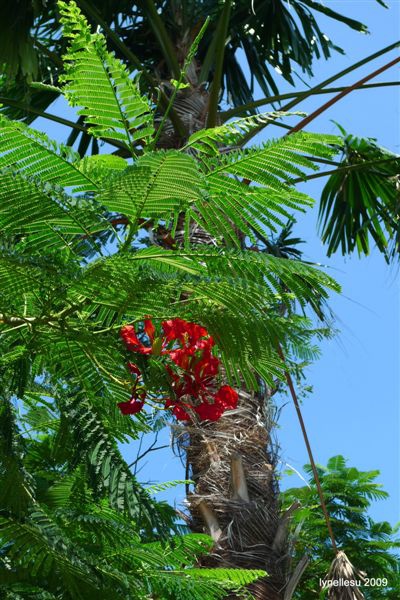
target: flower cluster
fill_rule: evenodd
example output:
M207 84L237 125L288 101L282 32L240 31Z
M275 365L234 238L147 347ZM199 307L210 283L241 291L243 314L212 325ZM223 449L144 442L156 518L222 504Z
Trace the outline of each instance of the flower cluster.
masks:
M176 318L161 323L162 335L156 336L155 326L149 318L144 321L144 331L150 344L145 345L138 337L134 327L129 324L121 328L120 335L127 349L135 353L145 355L160 356L164 355L166 360L166 369L174 396L165 400L165 407L170 409L178 420L190 421L195 413L200 420L217 421L227 409L233 409L237 407L238 393L227 384L217 389L216 378L219 372L220 361L212 352L215 342L206 329L197 324ZM142 381L142 374L136 364L128 363L129 370L135 378L131 400L117 404L123 414L133 414L139 412L143 407L146 395Z

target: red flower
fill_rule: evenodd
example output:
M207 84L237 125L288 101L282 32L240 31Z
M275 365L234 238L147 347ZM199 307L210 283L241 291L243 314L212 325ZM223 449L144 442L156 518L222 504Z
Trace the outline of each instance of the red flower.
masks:
M222 415L224 411L224 408L216 403L210 404L207 402L203 402L198 406L194 408L199 417L203 420L217 421Z
M144 346L139 340L136 335L135 328L131 325L124 325L120 331L120 335L128 350L139 353L144 354L148 354L152 352L152 348Z
M234 409L237 407L238 399L238 394L236 390L227 385L223 385L218 391L215 395L215 400L216 404L222 406L224 410L229 409Z
M165 336L168 341L177 340L183 345L193 346L203 337L209 336L207 330L199 325L177 318L162 322L162 327Z
M140 401L133 397L132 397L130 401L118 403L118 406L122 414L126 415L129 414L135 414L139 412L140 412L143 407L144 403L144 400L140 400Z
M151 345L146 347L138 338L133 325L127 325L121 328L120 334L128 350L142 354L167 355L171 363L164 366L171 380L171 387L174 393L174 399L168 399L165 403L165 408L171 408L174 415L178 420L190 421L191 417L188 411L188 407L196 412L201 420L217 421L227 409L235 409L238 401L238 393L228 385L223 386L214 394L214 380L219 371L220 360L211 353L215 342L205 328L195 323L188 322L179 318L163 321L161 325L164 335L156 337L156 329L150 318L144 320L144 331ZM143 408L146 393L141 386L137 389L140 384L141 370L133 363L128 363L128 367L131 373L136 376L130 401L117 404L123 414L133 414L138 412ZM194 404L183 402L187 397L195 399ZM176 365L172 369L171 361Z

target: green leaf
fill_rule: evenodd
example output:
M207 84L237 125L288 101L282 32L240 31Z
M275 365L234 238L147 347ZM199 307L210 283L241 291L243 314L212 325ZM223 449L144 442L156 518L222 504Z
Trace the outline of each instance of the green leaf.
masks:
M22 123L11 121L4 116L0 114L0 169L9 168L26 176L33 177L45 182L57 184L63 187L79 186L80 189L89 190L94 189L94 183L80 171L77 164L79 157L71 148L57 144L49 139L45 134L32 129Z
M64 35L72 41L69 50L64 57L66 72L60 80L65 83L64 93L71 105L83 107L77 112L85 117L85 122L90 126L89 131L95 136L118 142L134 153L134 145L147 143L153 134L153 120L149 100L140 94L138 84L133 81L126 67L106 50L105 38L100 34L91 34L90 28L75 2L59 2Z

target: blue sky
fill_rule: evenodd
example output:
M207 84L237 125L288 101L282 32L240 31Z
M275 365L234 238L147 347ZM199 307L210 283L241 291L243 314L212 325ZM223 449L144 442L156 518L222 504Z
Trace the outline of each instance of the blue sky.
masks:
M330 304L336 316L336 326L340 331L336 338L322 343L322 357L307 370L307 384L313 386L313 393L304 401L303 413L316 460L323 464L334 454L343 454L351 465L363 470L381 470L379 481L390 494L390 499L374 504L371 515L375 520L399 521L399 439L399 288L398 265L388 266L376 250L367 258L360 259L356 256L344 259L339 256L329 259L316 233L316 209L298 218L295 233L307 241L304 247L305 258L326 265L328 271L342 286L343 294L331 298ZM322 16L318 18L321 28L346 51L345 57L335 53L333 60L315 63L313 85L366 56L400 39L400 1L389 1L389 10L382 9L375 0L333 0L325 3L335 10L362 21L368 25L372 35L361 35ZM332 118L354 135L378 138L380 144L395 152L400 152L399 117L400 93L397 87L354 92L323 114L310 125L308 130L337 134ZM284 470L289 465L302 474L302 467L308 460L293 406L287 397L276 400L282 408L277 435L281 449L281 466ZM166 481L185 478L179 459L168 448L148 455L141 465L138 477L143 482ZM351 84L395 57L394 51L335 83L339 85ZM39 120L34 124L59 140L64 140L66 136L60 126ZM312 97L297 108L310 113L331 96ZM183 485L160 496L178 504L184 500ZM324 181L319 179L301 188L317 200ZM374 81L398 80L399 70L396 66ZM135 459L138 449L136 442L123 449L129 463ZM300 475L282 481L283 486L303 485ZM269 127L261 139L282 133L274 127ZM160 435L160 445L168 444L168 430ZM291 87L282 82L280 92L291 91ZM305 84L300 80L296 89L305 90Z
M369 258L343 258L338 255L330 259L326 258L325 249L316 235L316 210L299 220L297 231L307 241L306 258L328 265L330 274L342 285L342 295L331 298L331 306L335 313L340 332L336 339L323 343L321 359L308 369L307 382L313 386L314 392L304 403L304 416L317 461L325 464L330 456L341 452L356 468L368 470L379 469L381 473L379 480L390 494L390 500L376 503L371 511L371 517L396 523L400 518L399 473L399 398L399 277L397 265L388 267L379 253L375 250ZM329 121L333 119L354 135L377 138L380 144L395 152L400 153L399 87L354 92L331 108L312 123L309 130L335 133L336 127ZM389 2L390 10L385 10L372 0L343 0L327 4L365 22L371 30L371 36L351 33L336 25L327 25L326 30L334 40L346 50L346 57L336 56L331 62L316 64L315 73L318 82L400 38L400 2ZM308 460L292 406L287 406L282 412L279 434L283 459L298 469ZM397 54L393 51L340 80L340 85L350 84L393 59ZM399 68L394 67L374 81L399 80ZM317 180L304 187L310 195L317 199L321 188L321 180ZM314 99L301 107L310 113L320 103ZM291 477L290 486L296 479Z

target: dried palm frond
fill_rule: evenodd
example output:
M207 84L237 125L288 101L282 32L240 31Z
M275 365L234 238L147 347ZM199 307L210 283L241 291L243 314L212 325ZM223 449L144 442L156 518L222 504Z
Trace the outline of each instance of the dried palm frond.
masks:
M329 571L324 580L324 586L329 587L328 600L364 600L364 596L359 587L365 581L366 573L358 570L350 561L343 551L339 551L332 563Z

